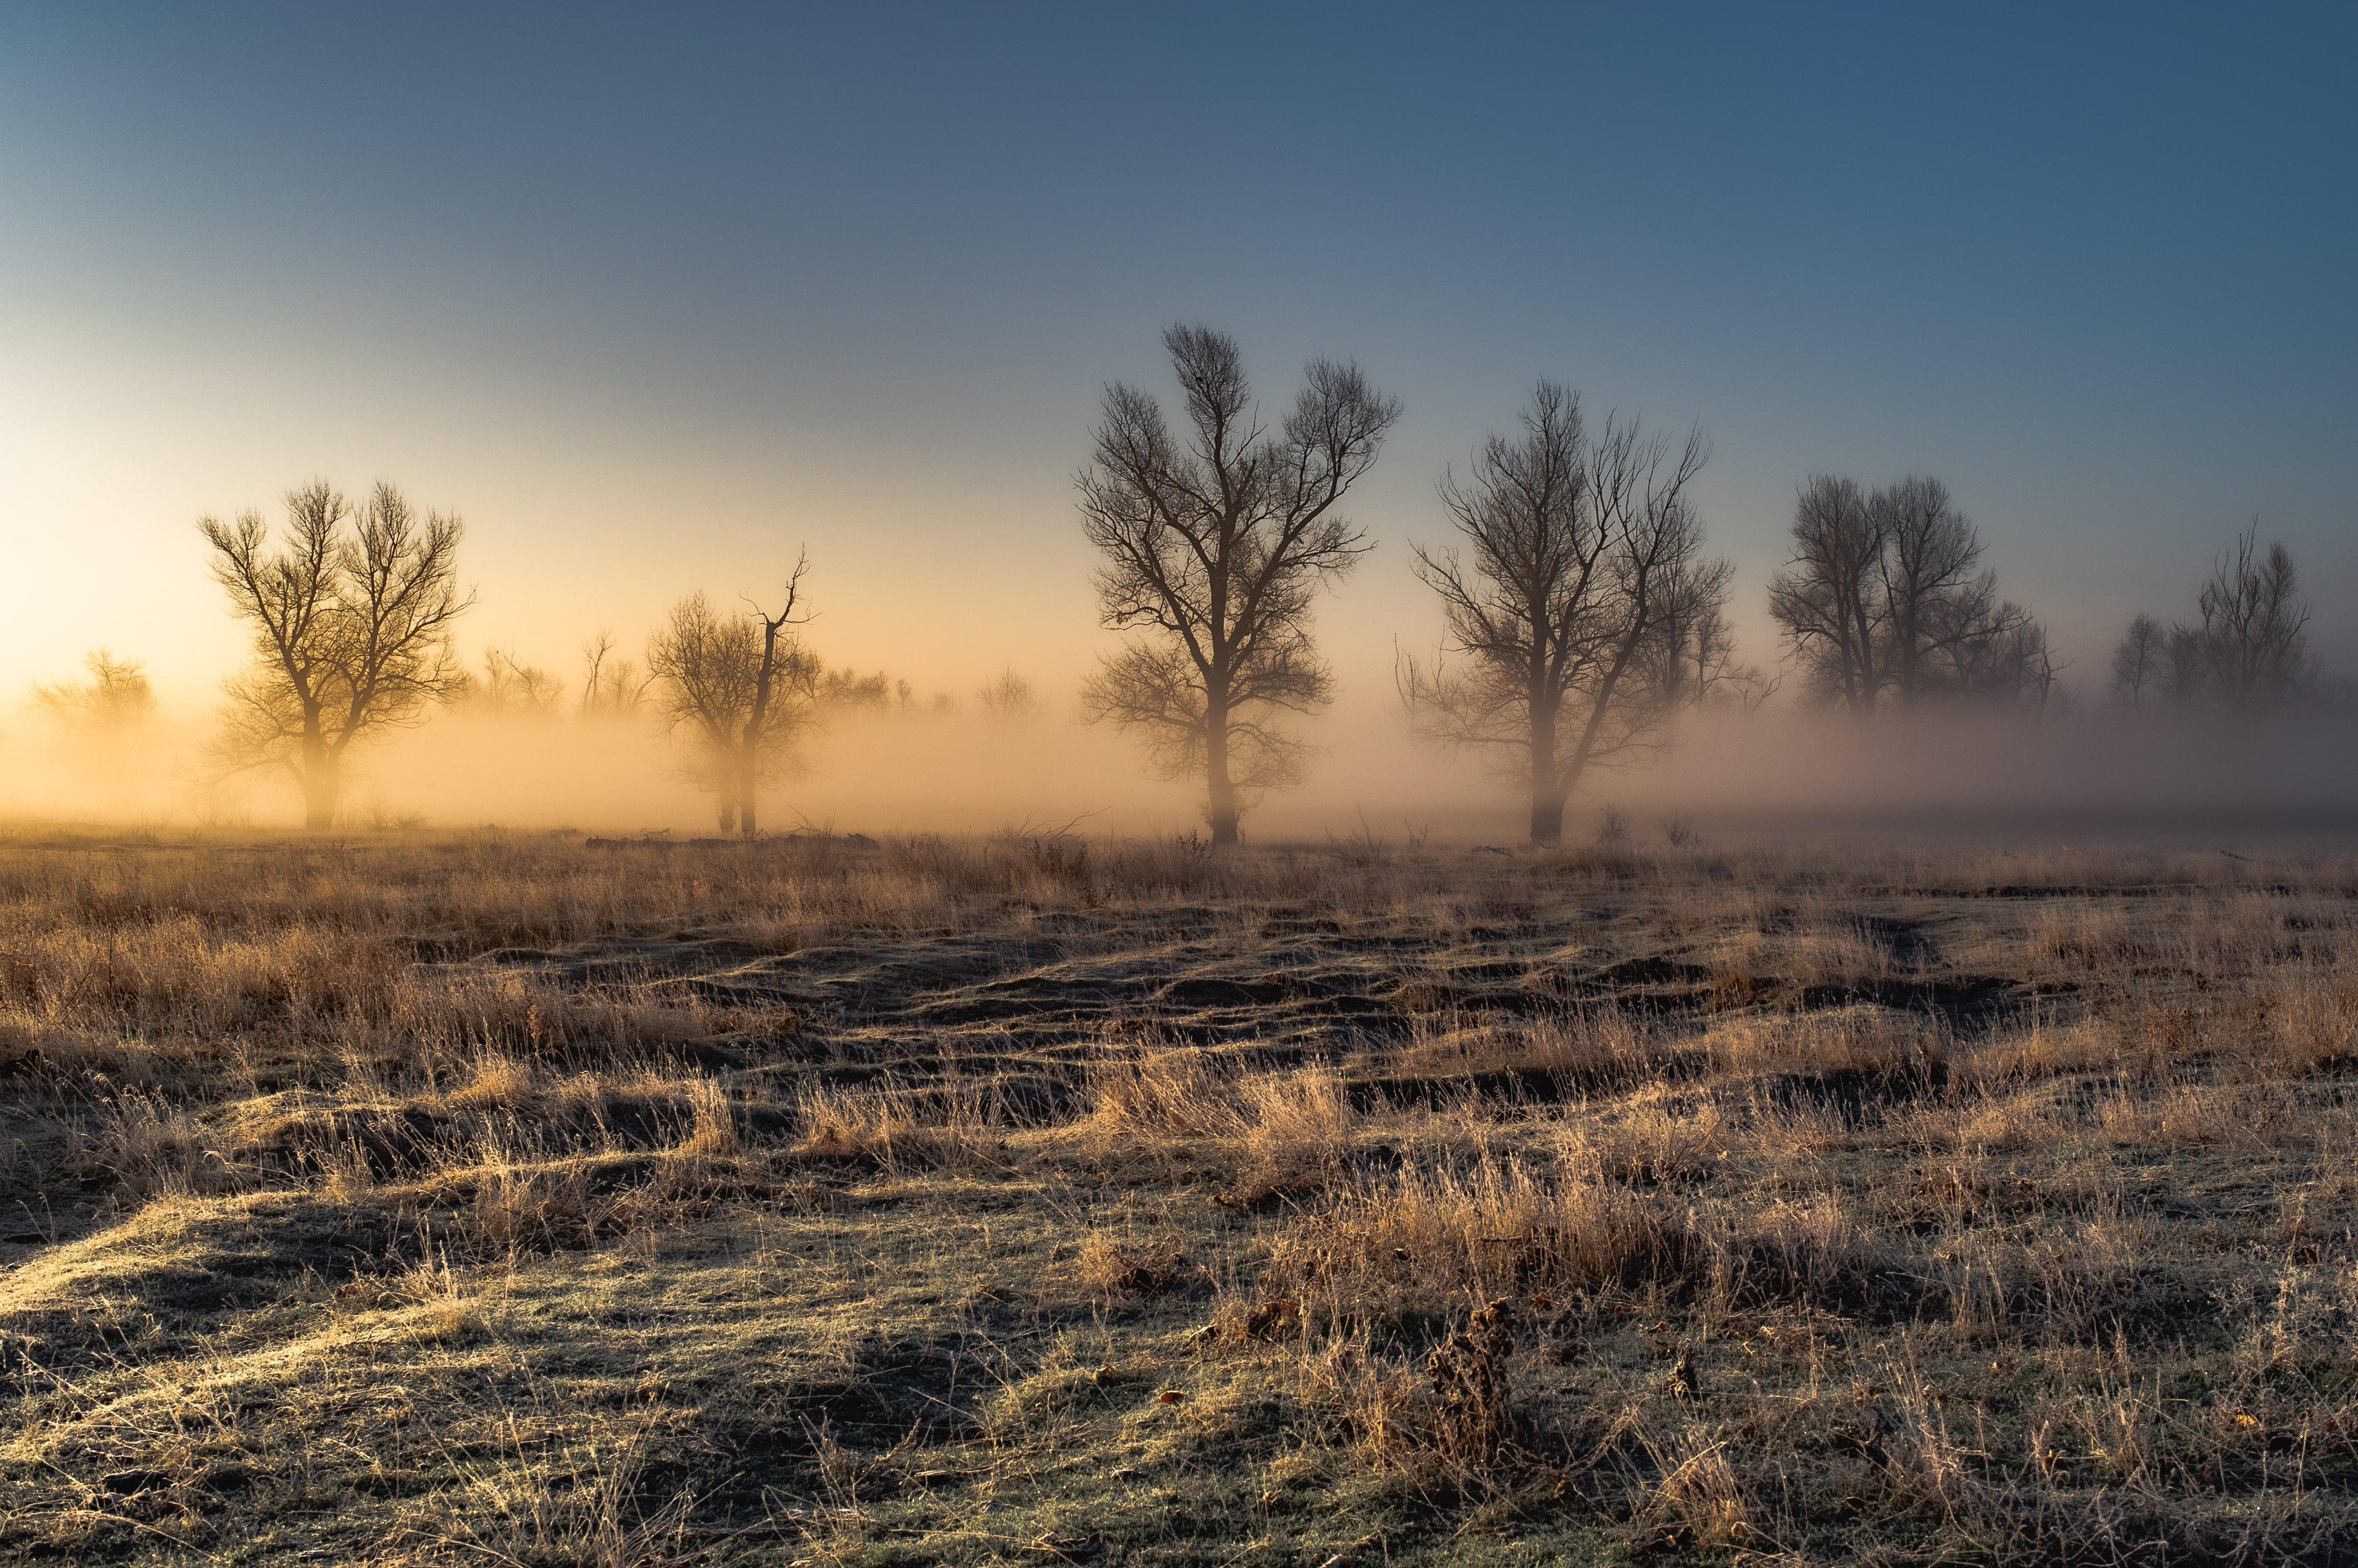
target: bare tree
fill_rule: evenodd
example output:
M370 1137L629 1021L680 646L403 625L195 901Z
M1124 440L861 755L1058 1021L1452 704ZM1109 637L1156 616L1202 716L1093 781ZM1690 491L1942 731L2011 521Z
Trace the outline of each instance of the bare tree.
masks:
M824 671L819 679L818 700L822 708L843 711L888 711L893 703L893 683L885 672L880 671L865 676L848 666L840 670Z
M1798 499L1788 568L1771 579L1768 607L1805 673L1811 697L1872 718L1884 680L1880 579L1886 541L1881 522L1855 481L1836 476L1817 474L1802 487Z
M1032 681L1014 671L1011 665L977 689L976 697L989 716L1001 722L1015 722L1033 717L1046 707Z
M585 676L578 711L584 718L619 717L633 713L644 706L653 676L640 672L635 661L614 656L615 643L611 633L601 630L581 644Z
M2199 623L2175 622L2166 632L2151 615L2135 617L2114 653L2113 694L2116 704L2133 715L2171 710L2185 714L2210 708L2248 717L2315 698L2325 687L2320 664L2309 649L2306 630L2310 610L2299 595L2297 568L2280 542L2260 552L2255 527L2237 535L2217 561L2197 599Z
M2111 700L2117 708L2132 716L2147 716L2157 709L2168 691L2167 633L2151 614L2140 613L2135 616L2115 647L2111 665Z
M379 482L357 511L323 481L287 492L288 525L285 549L265 557L267 528L256 511L243 512L232 526L207 515L198 528L214 552L212 573L254 633L254 666L225 683L229 702L212 755L224 773L264 765L289 768L305 790L307 827L326 828L333 822L344 759L363 738L419 719L430 703L460 690L466 677L452 657L452 624L475 600L458 590L454 557L464 529L459 517L430 512L421 518L394 485Z
M2201 624L2194 634L2207 681L2217 700L2232 712L2251 715L2280 708L2306 695L2318 684L2319 666L2309 649L2306 630L2310 610L2299 595L2298 573L2284 546L2273 542L2264 556L2257 548L2256 525L2237 536L2220 557L2198 598Z
M1666 719L1691 697L1682 644L1725 601L1726 566L1700 558L1702 531L1686 492L1708 451L1698 432L1679 447L1614 419L1594 441L1586 437L1576 393L1542 380L1524 415L1521 438L1492 437L1476 456L1468 482L1445 475L1439 492L1469 554L1414 546L1418 576L1441 597L1451 647L1461 665L1405 663L1400 684L1418 734L1427 741L1490 752L1529 788L1531 838L1542 844L1561 841L1564 804L1592 764L1635 759L1660 742Z
M1904 710L1913 710L1931 690L1993 692L2006 688L2001 650L2030 623L2027 611L1997 598L1994 571L1974 572L1985 549L1968 520L1954 507L1945 485L1936 479L1909 477L1873 493L1868 503L1884 546L1878 568L1888 679Z
M718 796L720 829L740 828L748 838L758 832L757 797L761 784L787 772L795 764L794 743L816 724L821 665L787 630L804 622L794 616L807 560L799 558L785 588L784 604L775 617L754 606L752 615L718 615L700 590L676 603L668 625L650 642L648 666L660 687L662 711L672 729L688 730L691 747L689 776Z
M1315 711L1332 700L1333 678L1310 640L1311 608L1317 588L1343 577L1368 546L1336 509L1351 486L1369 470L1401 405L1373 389L1355 365L1314 359L1305 369L1306 384L1274 434L1259 422L1235 341L1208 328L1179 326L1163 336L1185 398L1188 438L1175 440L1152 396L1120 384L1106 389L1092 460L1078 478L1085 535L1103 557L1096 578L1103 625L1142 633L1110 656L1083 687L1085 718L1109 721L1142 739L1151 764L1167 777L1203 776L1213 843L1235 843L1239 816L1266 790L1300 781L1308 750L1275 716Z
M1788 566L1772 579L1768 604L1814 699L1872 719L1886 690L1909 712L1932 696L2006 702L2035 699L2042 710L2052 695L2055 666L2046 653L2045 633L2020 605L1998 598L1995 572L1978 568L1985 546L1937 479L1911 477L1867 493L1848 479L1820 474L1804 485L1798 503Z
M142 728L154 715L157 703L141 661L115 659L103 646L88 654L83 662L91 679L49 685L37 684L31 689L29 705L51 716L84 740L110 740L126 737Z
M561 709L562 687L558 677L540 667L523 665L513 651L486 647L482 676L463 676L463 685L448 698L451 706L471 709L485 716L507 718L545 718L556 716Z
M1779 688L1781 679L1739 658L1725 610L1734 568L1724 557L1698 560L1673 580L1666 603L1660 638L1651 643L1656 663L1648 677L1654 687L1679 705L1698 711L1718 708L1756 711Z

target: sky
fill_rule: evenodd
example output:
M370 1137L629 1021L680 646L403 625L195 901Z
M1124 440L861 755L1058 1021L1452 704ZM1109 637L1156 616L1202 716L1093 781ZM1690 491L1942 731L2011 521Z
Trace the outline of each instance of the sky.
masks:
M2358 101L2346 83L2358 18L2348 7L1975 6L177 6L7 5L0 17L0 704L101 644L146 662L168 707L200 713L244 654L194 530L319 475L355 492L382 478L468 522L461 572L481 594L461 637L569 674L581 639L603 627L635 650L679 594L772 595L804 546L822 654L956 693L1011 663L1065 702L1101 646L1073 494L1103 385L1122 379L1170 395L1161 330L1198 319L1236 334L1267 407L1289 404L1309 356L1352 357L1407 410L1351 513L1379 546L1319 616L1349 715L1389 722L1394 645L1429 649L1440 628L1407 546L1444 536L1434 481L1515 415L1537 376L1714 447L1699 498L1714 546L1733 558L1744 654L1778 655L1761 602L1804 478L1940 475L1981 529L2003 589L2049 622L2072 682L2100 689L2111 642L2132 613L2185 614L2217 548L2250 524L2293 549L2330 662L2358 672Z

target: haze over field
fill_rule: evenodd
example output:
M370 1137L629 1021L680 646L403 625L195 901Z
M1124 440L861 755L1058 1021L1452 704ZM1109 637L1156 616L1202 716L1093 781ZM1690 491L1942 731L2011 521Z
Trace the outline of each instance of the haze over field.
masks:
M625 11L502 15L13 11L0 29L0 519L13 551L0 612L0 810L65 816L286 823L301 805L285 779L210 782L221 683L251 658L195 530L320 477L359 497L378 479L465 520L456 654L480 679L487 649L547 672L576 705L580 641L602 629L637 663L681 596L762 600L809 552L807 646L827 667L909 683L905 700L835 709L764 796L764 827L911 832L1083 822L1095 831L1171 834L1199 824L1202 785L1148 774L1135 736L1078 724L1082 682L1121 638L1102 623L1075 486L1116 381L1180 409L1163 329L1199 321L1235 336L1264 422L1279 420L1315 356L1352 361L1401 413L1342 509L1373 550L1314 596L1308 626L1334 698L1299 730L1323 754L1246 814L1248 833L1521 837L1523 801L1476 758L1413 741L1396 676L1449 636L1413 551L1454 537L1435 484L1515 423L1541 376L1578 391L1594 428L1611 413L1711 447L1687 492L1705 556L1725 558L1728 659L1779 684L1758 707L1697 705L1661 757L1576 783L1569 835L1617 802L1642 836L1682 811L1723 832L1780 813L1906 806L2091 810L2358 806L2347 676L2358 670L2358 325L2352 108L2336 75L2353 29L2333 12L1957 15L1476 13L1034 12L1012 20L918 6L831 16L742 9L662 28ZM1833 719L1768 592L1792 557L1797 494L1818 475L1944 481L2004 598L2036 623L2050 689L2031 711L1952 706L1871 730ZM353 749L340 819L712 831L713 810L650 715L593 723L472 705ZM2247 529L2296 561L2320 700L2258 720L2142 724L2115 713L2115 648L2137 613L2190 623L2220 554ZM15 701L102 648L145 665L157 712L137 742L96 746ZM995 720L976 692L1010 668L1034 683L1038 713Z

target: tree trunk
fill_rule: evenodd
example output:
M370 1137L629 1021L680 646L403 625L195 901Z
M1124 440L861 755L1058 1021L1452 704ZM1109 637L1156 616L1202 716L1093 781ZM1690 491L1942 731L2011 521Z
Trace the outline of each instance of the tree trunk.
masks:
M306 803L306 827L309 830L325 830L332 827L339 792L339 762L321 741L308 738L305 743L304 785Z
M1225 709L1206 712L1206 762L1209 823L1213 846L1234 845L1238 841L1238 810L1236 793L1228 773L1228 741Z
M1534 661L1529 702L1531 731L1530 764L1531 836L1535 844L1552 845L1560 842L1564 802L1568 791L1558 784L1556 764L1557 717L1548 702L1543 676Z
M756 836L756 741L749 735L741 768L738 801L742 836L749 839Z

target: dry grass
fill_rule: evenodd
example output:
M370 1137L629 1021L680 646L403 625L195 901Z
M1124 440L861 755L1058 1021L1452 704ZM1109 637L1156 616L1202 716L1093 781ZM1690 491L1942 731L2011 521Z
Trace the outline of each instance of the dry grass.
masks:
M1808 1561L2325 1562L2358 1552L2358 1199L2349 1074L2358 1064L2358 868L2348 858L1585 851L1539 857L1398 851L1374 839L1211 856L1192 843L820 839L701 850L492 834L395 843L0 842L0 1382L15 1418L0 1452L0 1558L611 1563L1070 1560L1452 1562L1519 1552Z

